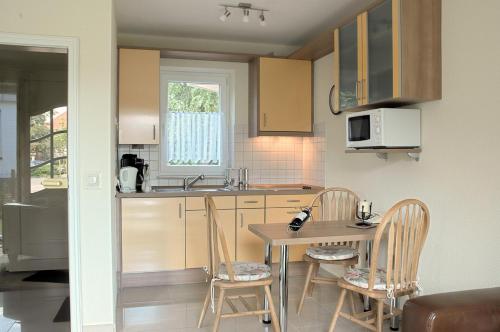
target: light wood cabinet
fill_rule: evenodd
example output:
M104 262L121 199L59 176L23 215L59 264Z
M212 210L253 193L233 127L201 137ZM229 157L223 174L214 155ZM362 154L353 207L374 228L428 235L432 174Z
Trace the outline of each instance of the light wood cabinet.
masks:
M281 135L293 135L300 136L311 135L313 123L312 102L312 63L308 60L285 59L279 58L259 57L250 63L249 74L250 85L249 102L250 136Z
M293 217L301 211L300 207L285 207L283 208L266 208L266 223L289 223ZM294 245L289 247L289 262L301 261L303 260L303 256L305 252L308 245ZM272 259L273 263L279 262L280 258L280 249L278 246L274 246L272 252Z
M198 268L208 266L208 234L206 214L205 210L197 210L195 211L186 211L186 246L185 250L186 254L186 268ZM235 224L235 210L217 210L221 218L222 226L226 239L231 258L233 260L235 260L236 243Z
M353 20L335 30L334 34L335 100L335 109L344 110L357 110L385 106L398 106L441 99L441 0L379 0L366 11L361 13Z
M160 129L159 125L160 121L160 51L156 50L124 49L122 47L119 51L118 106L119 135L119 144L159 144Z
M185 269L185 216L184 212L185 198L122 198L122 269L123 273L152 272Z
M264 242L259 238L248 230L248 224L263 224L265 221L265 211L262 207L256 209L238 209L236 212L237 223L236 221L236 241L237 245L236 250L236 259L239 261L248 261L264 263Z

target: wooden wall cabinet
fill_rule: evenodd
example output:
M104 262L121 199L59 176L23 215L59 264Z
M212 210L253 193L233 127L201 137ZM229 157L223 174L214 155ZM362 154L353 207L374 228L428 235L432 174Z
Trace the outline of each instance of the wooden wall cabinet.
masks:
M383 106L398 106L441 99L441 0L382 0L366 11L361 13L353 20L335 30L334 35L334 62L336 77L335 102L333 107L337 110L359 110Z
M151 50L129 49L119 48L119 55L118 101L119 140L119 144L159 144L160 128L160 50Z
M152 272L185 269L185 253L184 249L185 243L185 198L122 198L122 272L127 273Z
M308 60L303 60L263 57L259 57L250 62L249 73L249 129L250 136L282 135L287 136L312 136L313 117L312 98L312 62Z

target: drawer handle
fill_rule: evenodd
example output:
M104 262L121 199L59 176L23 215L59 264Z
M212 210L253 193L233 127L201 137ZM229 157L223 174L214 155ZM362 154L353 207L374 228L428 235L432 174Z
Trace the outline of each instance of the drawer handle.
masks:
M292 203L297 203L302 201L299 199L290 199L288 200L287 201L287 202Z
M302 211L288 211L287 214L291 214L295 215L299 213L300 212Z
M250 200L248 201L244 201L245 204L255 204L259 202L256 200Z

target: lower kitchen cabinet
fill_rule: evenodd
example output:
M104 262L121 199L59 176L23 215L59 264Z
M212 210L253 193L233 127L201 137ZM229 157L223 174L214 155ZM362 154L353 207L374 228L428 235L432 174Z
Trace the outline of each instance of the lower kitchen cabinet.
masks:
M185 269L185 213L185 198L122 198L122 273L152 272Z
M186 246L185 250L186 256L186 268L198 268L208 266L208 232L206 213L204 210L197 210L195 211L186 211ZM235 249L236 240L235 227L235 210L217 210L221 219L223 229L226 239L231 260L235 260Z
M301 211L301 208L295 207L287 207L283 208L266 208L266 223L289 223L294 217L297 214ZM303 261L303 256L305 252L308 245L289 245L289 262L299 261ZM280 258L280 246L274 246L272 252L272 259L273 263L279 262Z
M238 209L236 215L237 220L236 225L236 240L237 238L236 259L239 261L248 261L264 263L264 243L261 238L258 237L248 230L248 224L264 224L265 218L265 211L262 207L261 209Z

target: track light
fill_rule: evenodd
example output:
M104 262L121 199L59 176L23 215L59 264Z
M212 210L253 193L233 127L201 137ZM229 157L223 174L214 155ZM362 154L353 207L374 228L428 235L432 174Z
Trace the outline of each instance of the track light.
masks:
M257 8L253 7L251 3L239 3L238 5L228 4L221 4L220 6L224 8L224 12L219 18L222 22L226 22L231 13L228 9L235 9L242 10L243 15L242 20L244 23L248 23L250 20L250 12L260 12L259 19L259 24L264 27L268 24L263 13L270 10L262 8Z
M242 19L244 23L248 23L249 21L249 11L250 13L249 9L245 8L243 10L243 19Z
M231 14L231 12L226 8L228 7L225 7L225 11L224 12L219 18L222 22L225 22L227 19Z
M264 27L268 24L267 23L265 20L264 11L261 11L261 14L259 15L260 23L261 26Z

